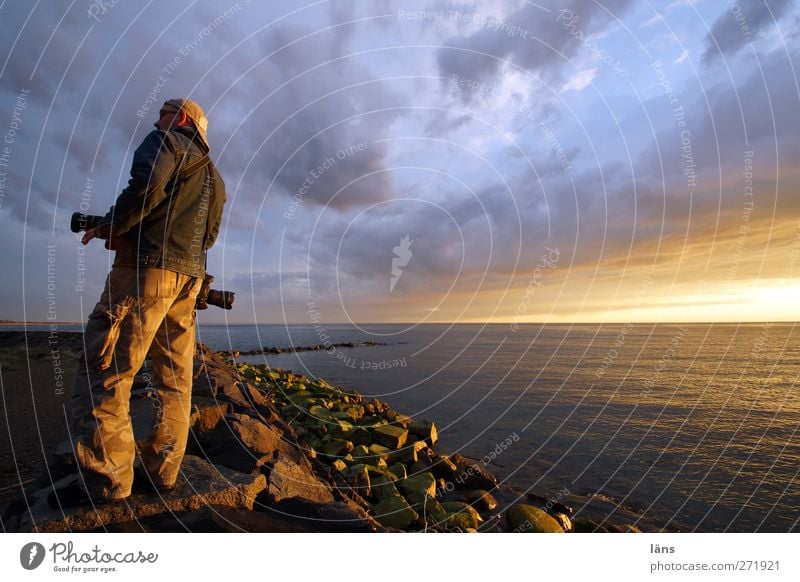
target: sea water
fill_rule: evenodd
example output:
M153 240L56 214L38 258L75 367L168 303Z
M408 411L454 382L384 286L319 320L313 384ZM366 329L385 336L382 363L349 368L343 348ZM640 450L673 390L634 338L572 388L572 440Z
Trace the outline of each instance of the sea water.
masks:
M800 399L796 385L800 368L795 324L687 324L521 325L434 325L200 326L199 339L215 349L253 350L258 348L324 345L327 349L240 358L314 376L390 403L392 407L414 417L434 420L439 428L442 450L483 460L505 483L521 491L553 496L562 491L577 496L597 496L634 513L641 525L686 531L797 531L800 514ZM351 348L334 345L349 341L386 344Z

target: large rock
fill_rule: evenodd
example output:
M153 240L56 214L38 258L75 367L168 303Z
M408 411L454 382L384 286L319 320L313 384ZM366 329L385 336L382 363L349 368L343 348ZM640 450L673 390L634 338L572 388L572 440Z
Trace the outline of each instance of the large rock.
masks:
M192 511L212 504L252 510L255 498L267 485L265 476L244 474L211 464L197 457L186 456L181 466L181 474L175 488L168 493L156 494L137 493L120 503L78 507L61 510L50 508L46 499L53 487L41 490L30 498L30 510L20 517L16 531L61 532L90 530L111 524L129 522L163 513ZM56 482L56 487L64 487L72 477Z
M447 519L448 514L442 505L435 499L424 493L410 493L406 495L406 499L414 510L418 513L419 518L417 524L423 530L429 528L438 527Z
M199 440L202 440L202 435L216 428L226 415L232 412L230 404L215 399L202 397L194 397L192 400L192 406L190 420L190 427Z
M343 473L347 471L348 467L347 463L341 459L335 459L331 464L332 468L339 473Z
M433 447L438 440L438 432L433 421L422 420L424 421L419 421L411 422L408 427L411 434L416 435L426 442L429 446Z
M449 481L455 477L458 473L458 467L450 460L448 456L443 454L441 455L435 455L431 460L431 469L434 475L438 478L442 478Z
M349 468L347 478L348 481L353 490L361 497L370 497L372 493L371 490L371 479L367 465L363 464L357 464Z
M457 466L457 473L454 478L456 486L471 489L484 489L491 492L497 485L497 481L495 477L479 464L474 462L460 454L457 453L449 458Z
M491 494L484 490L473 490L465 493L465 498L468 503L479 510L492 511L498 506L496 499Z
M329 438L327 437L323 439L323 445L319 453L327 457L338 458L353 451L353 446L352 442L336 438Z
M564 530L558 521L545 512L533 506L525 504L516 504L508 508L505 513L507 531L514 533L564 533Z
M436 480L430 472L415 475L399 481L397 483L398 488L405 494L418 493L434 498L436 494Z
M246 415L233 413L226 416L209 437L213 444L204 451L213 462L243 472L250 472L270 462L275 456L280 447L281 439L281 434L277 429L267 426L261 422Z
M386 447L383 446L376 443L374 443L369 446L368 453L374 456L374 458L367 461L369 462L373 462L378 459L385 461L389 459L390 454L392 451Z
M555 513L553 517L558 521L562 528L566 532L570 532L573 528L572 522L566 514L558 512L560 513Z
M373 436L371 432L367 427L361 426L354 426L352 431L347 436L348 439L356 445L369 446L373 440Z
M447 528L459 529L462 531L478 528L483 520L475 509L471 506L465 503L459 502L444 502L440 505L448 514L446 518L441 525Z
M197 397L201 397L216 398L220 388L225 385L235 383L235 379L230 368L227 367L223 360L211 352L201 344L198 344L194 362L192 394Z
M427 444L423 441L416 441L409 444L392 453L391 458L394 461L409 465L418 462L420 458L420 454L428 450Z
M192 394L201 397L216 398L218 387L221 383L218 378L219 373L216 369L212 370L201 366L195 373L195 377L193 379Z
M391 409L390 409L385 412L385 416L392 424L400 426L405 429L409 428L413 421L413 419L409 416Z
M230 402L235 406L243 410L259 407L263 407L267 402L266 398L256 389L249 384L243 381L223 382L219 387L217 398Z
M379 501L399 494L398 490L394 484L395 480L388 476L382 475L378 475L371 480L371 491L374 498Z
M345 478L342 474L335 474L331 477L336 487L336 494L341 497L343 501L347 502L353 506L356 506L368 511L372 509L372 504L359 494Z
M374 517L383 526L389 528L404 529L416 522L419 516L403 497L399 495L395 495L386 498L380 501L374 508Z
M373 427L373 436L375 442L388 448L394 450L401 448L405 443L408 437L408 430L396 426L388 425Z
M269 469L268 486L265 494L268 500L272 504L291 498L298 498L317 503L329 503L335 501L330 487L318 478L307 460L299 463L285 455L279 455L273 466Z
M364 416L365 410L363 405L353 404L344 404L336 406L338 409L347 414L348 418L355 422L359 421Z
M355 461L359 463L369 463L371 459L371 455L367 446L362 444L357 444L359 445L355 445L351 453Z
M311 407L308 411L308 415L314 419L319 421L328 422L332 419L332 413L329 409L324 406L316 405Z
M398 462L391 465L388 469L397 479L404 479L408 477L406 468L403 464Z

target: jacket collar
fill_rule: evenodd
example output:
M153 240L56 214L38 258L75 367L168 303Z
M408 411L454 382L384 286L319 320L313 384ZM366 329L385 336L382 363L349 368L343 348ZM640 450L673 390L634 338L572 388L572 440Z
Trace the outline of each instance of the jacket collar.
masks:
M186 126L178 126L171 130L180 133L190 139L193 143L199 147L204 154L207 154L210 150L209 146L202 138L199 132L194 127Z

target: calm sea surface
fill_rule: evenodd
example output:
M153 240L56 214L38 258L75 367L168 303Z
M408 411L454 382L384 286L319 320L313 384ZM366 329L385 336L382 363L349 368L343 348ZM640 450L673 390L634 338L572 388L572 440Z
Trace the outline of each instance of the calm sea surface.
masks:
M330 341L383 342L388 345L242 358L249 361L309 374L389 402L393 407L415 417L435 420L440 430L442 449L480 459L490 455L492 471L513 487L546 495L566 489L573 495L600 494L636 514L642 523L687 531L797 531L800 512L800 397L797 386L800 360L796 324L578 325L532 325L512 331L509 325L327 326L201 326L199 338L214 349L252 350L261 347L307 346ZM496 445L510 436L515 443L497 455Z

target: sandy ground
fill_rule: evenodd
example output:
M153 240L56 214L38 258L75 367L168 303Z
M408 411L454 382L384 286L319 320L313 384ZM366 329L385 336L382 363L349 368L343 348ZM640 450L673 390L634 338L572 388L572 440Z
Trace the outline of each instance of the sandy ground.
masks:
M1 331L0 336L0 445L0 516L10 500L18 496L24 487L30 487L35 479L46 473L46 467L58 443L68 441L67 410L69 395L77 366L77 356L82 338L81 334L59 332L54 338L56 343L50 344L50 334L46 332L21 333Z

